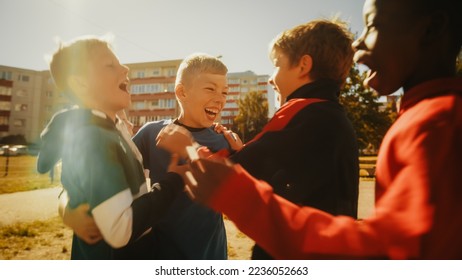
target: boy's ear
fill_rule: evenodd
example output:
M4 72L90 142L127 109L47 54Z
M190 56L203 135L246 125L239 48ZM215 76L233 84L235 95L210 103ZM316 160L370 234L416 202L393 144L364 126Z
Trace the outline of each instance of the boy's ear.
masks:
M180 83L175 86L175 94L179 100L184 100L186 98L186 94L185 89L183 84Z
M300 58L299 67L300 70L299 75L301 77L308 76L311 71L313 62L312 57L309 55L304 55Z

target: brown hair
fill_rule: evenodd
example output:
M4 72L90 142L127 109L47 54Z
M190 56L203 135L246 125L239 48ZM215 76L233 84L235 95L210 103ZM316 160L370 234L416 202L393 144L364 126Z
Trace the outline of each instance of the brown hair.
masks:
M344 83L346 78L353 63L353 58L354 52L351 46L353 40L353 36L347 28L345 23L337 19L331 20L317 20L306 23L285 31L278 35L270 45L270 57L274 54L275 48L287 55L292 66L295 66L300 60L303 55L310 55L313 61L312 69L310 73L310 77L315 80L322 78L328 78L334 80L340 85Z

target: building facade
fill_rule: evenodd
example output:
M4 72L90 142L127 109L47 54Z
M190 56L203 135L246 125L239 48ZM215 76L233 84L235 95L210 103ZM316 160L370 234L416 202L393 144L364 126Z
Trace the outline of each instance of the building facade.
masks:
M28 142L34 142L38 140L40 133L53 114L67 102L63 97L60 103L60 98L56 95L49 71L37 71L0 65L0 137L4 137L10 135L23 135Z
M182 60L170 60L164 61L126 64L130 69L129 75L130 79L130 90L132 102L131 107L127 113L129 119L134 125L134 130L136 131L147 122L165 119L173 119L178 115L179 109L175 95L175 81L177 72Z
M56 90L49 71L37 71L0 65L0 138L11 135L23 135L28 143L34 143L38 141L41 132L50 120L54 113L71 105L65 96ZM130 80L130 90L132 102L131 106L127 111L128 118L134 125L136 131L147 122L165 119L173 119L179 115L179 107L174 93L176 74L182 59L172 60L136 63L125 64L130 68L129 76ZM251 71L235 73L228 73L229 92L225 106L218 121L229 127L233 124L234 119L238 112L237 100L244 97L248 93L254 91L265 95L268 100L269 109L268 116L272 116L277 108L274 91L267 83L269 76L256 74Z
M263 95L268 102L268 118L272 117L277 109L275 93L273 89L268 83L269 75L258 75L251 71L247 71L243 72L228 73L228 82L229 90L226 104L221 115L221 123L224 125L229 127L233 125L234 118L238 115L239 110L237 102L238 100L243 98L250 92L256 92Z

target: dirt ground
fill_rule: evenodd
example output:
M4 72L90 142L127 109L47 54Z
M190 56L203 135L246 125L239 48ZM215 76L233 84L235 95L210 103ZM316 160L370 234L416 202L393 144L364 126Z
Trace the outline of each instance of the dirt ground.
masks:
M0 260L65 260L70 258L70 254L72 233L71 230L64 226L58 217L47 220L23 223L5 226L0 228ZM225 218L225 226L227 231L228 243L228 258L232 260L243 260L250 259L251 249L254 242L237 229L234 224Z

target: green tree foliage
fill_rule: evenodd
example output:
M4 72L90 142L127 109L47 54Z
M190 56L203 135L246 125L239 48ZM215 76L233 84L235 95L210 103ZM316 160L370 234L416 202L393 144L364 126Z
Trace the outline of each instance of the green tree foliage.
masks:
M237 103L239 108L239 112L234 121L233 130L237 132L243 141L244 143L250 140L262 130L264 126L268 121L268 103L265 97L261 93L253 92L249 92L245 97L238 100Z
M373 91L363 85L363 81L367 73L360 73L356 63L351 69L345 86L342 90L340 96L340 103L344 106L348 116L352 123L357 135L358 145L360 149L371 148L376 149L379 147L384 135L396 117L396 110L394 104L390 105L385 108L380 108L381 104L378 102L379 96Z

